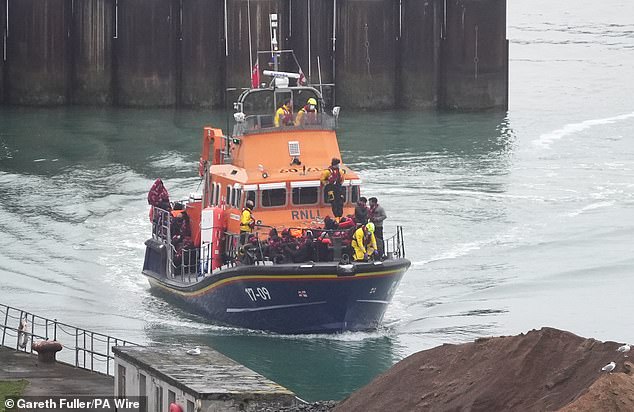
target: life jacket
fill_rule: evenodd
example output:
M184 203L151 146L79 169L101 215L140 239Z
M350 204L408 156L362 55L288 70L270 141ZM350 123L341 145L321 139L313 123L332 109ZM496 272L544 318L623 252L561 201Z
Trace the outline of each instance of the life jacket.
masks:
M287 125L292 124L292 115L289 108L285 105L282 105L276 112L276 117L277 119L276 126L283 126Z
M317 109L311 111L309 108L309 105L304 105L298 113L296 118L295 125L310 124L315 124L317 119Z
M338 168L334 168L331 166L327 169L330 171L330 175L328 178L328 183L333 184L341 184L343 179L342 180L342 175L340 169Z

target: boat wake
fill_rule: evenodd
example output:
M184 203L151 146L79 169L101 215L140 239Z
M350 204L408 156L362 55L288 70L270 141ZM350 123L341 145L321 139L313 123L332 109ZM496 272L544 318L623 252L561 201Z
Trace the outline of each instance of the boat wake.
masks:
M534 145L544 148L550 148L552 143L566 136L583 131L592 127L602 125L611 124L632 118L634 118L634 112L607 118L586 120L582 122L568 124L561 128L548 133L543 134L537 139L533 141Z
M576 210L569 213L568 214L569 217L575 217L587 212L597 209L609 207L614 205L616 203L613 201L603 201L601 202L593 203Z

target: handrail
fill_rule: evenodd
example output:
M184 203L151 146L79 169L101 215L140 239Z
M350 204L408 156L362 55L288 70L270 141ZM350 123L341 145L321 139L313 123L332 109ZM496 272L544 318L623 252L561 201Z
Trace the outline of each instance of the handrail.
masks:
M0 310L4 312L4 321L2 325L2 338L0 346L14 349L21 352L30 353L34 352L32 345L35 340L54 340L60 342L67 351L63 350L57 354L58 361L79 368L109 375L114 377L114 357L112 353L112 346L138 346L138 344L104 334L73 326L69 324L46 318L8 305L0 304ZM10 320L16 321L15 327L10 325Z
M205 260L200 247L178 247L172 243L171 233L172 213L166 210L154 207L152 217L152 236L154 240L161 241L167 248L165 275L169 279L177 279L184 283L194 283L207 273L207 266L211 264L209 255ZM230 267L234 266L240 262L244 264L264 264L268 261L272 262L272 256L264 256L262 245L258 242L257 249L248 256L244 256L249 250L238 243L239 234L223 232L224 242L222 249L223 253L223 261L222 266ZM392 237L384 239L379 246L379 251L383 259L405 258L405 250L402 226L396 226L396 232ZM321 234L325 233L340 238L350 236L355 229L354 227L345 229L338 228L329 230L317 227L312 228L300 227L286 227L283 229L300 229L303 234L309 231L317 232ZM258 224L254 234L257 238L261 238L259 229L272 230L271 226ZM339 253L331 257L338 260ZM344 252L339 244L339 251ZM279 231L283 228L275 228ZM347 235L341 235L347 231Z

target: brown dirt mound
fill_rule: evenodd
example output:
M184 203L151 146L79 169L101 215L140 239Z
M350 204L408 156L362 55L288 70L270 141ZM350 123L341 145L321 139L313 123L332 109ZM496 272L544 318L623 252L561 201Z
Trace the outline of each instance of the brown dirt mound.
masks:
M527 411L551 411L560 409L574 401L580 402L577 410L633 411L633 376L625 374L630 371L625 354L616 352L619 343L585 339L568 332L550 328L544 328L516 336L479 339L474 342L460 345L444 345L417 353L405 359L339 404L334 411L500 411L504 410ZM601 371L602 367L612 361L618 365L611 374Z

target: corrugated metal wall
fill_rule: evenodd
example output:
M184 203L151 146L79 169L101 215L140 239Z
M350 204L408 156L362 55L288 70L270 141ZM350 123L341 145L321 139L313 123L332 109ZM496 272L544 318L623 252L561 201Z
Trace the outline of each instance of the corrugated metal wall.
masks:
M287 36L287 26L282 19L284 8L287 2L282 0L227 0L227 23L227 39L228 53L226 63L227 76L226 81L227 87L246 87L250 85L250 76L251 68L249 52L249 19L251 30L251 60L255 63L258 50L271 50L269 15L277 12L279 21L279 30L278 37L280 50L287 46L285 40ZM268 63L272 60L270 55L260 55L260 70L269 69ZM271 80L263 77L262 80Z
M400 49L400 85L399 102L401 107L414 108L435 108L438 102L439 80L439 65L440 39L442 27L442 2L435 0L403 0L400 14L401 22L400 36L401 40Z
M4 62L5 58L5 50L4 46L6 42L6 12L7 0L0 0L0 104L5 103L4 93L5 75L5 66Z
M333 83L334 64L333 43L333 10L334 2L330 0L291 0L289 8L291 19L289 30L289 47L293 49L300 64L309 82L315 84L320 83L320 67L321 69L321 82L326 84ZM330 99L334 89L325 86L323 93Z
M115 51L114 65L116 78L114 92L116 103L125 106L145 106L150 105L167 106L176 104L176 76L178 60L176 50L176 36L180 19L178 6L178 1L166 0L162 1L152 0L118 0L118 9L114 43Z
M72 78L72 103L77 104L103 105L112 103L112 43L115 0L82 0L73 2L73 30L71 31L73 39Z
M508 45L506 39L506 0L0 0L0 28L8 16L7 61L0 60L0 103L37 105L52 104L113 104L125 106L222 106L233 101L241 89L250 85L250 73L260 51L271 50L269 14L278 13L280 49L293 49L305 74L313 84L319 82L320 66L323 83L336 82L335 103L346 107L377 109L398 107L467 109L506 108L508 101ZM260 71L271 68L271 54L259 55ZM295 70L294 62L282 58L281 70ZM237 88L226 95L225 88ZM325 88L326 98L334 95Z
M181 37L182 85L179 103L185 106L221 106L224 98L224 55L225 51L224 36L224 6L222 0L182 0L182 32Z
M70 43L67 38L71 17L69 0L9 0L9 38L7 54L7 80L5 84L8 102L14 104L43 105L57 105L67 103L70 92L69 47Z
M507 86L508 79L507 68L508 62L506 34L506 0L456 0L447 2L447 23L446 38L443 45L443 56L442 69L444 77L440 104L442 108L467 110L508 107Z
M396 28L398 3L392 0L339 0L337 7L336 93L337 103L345 107L355 107L373 109L390 108L396 106L396 84L397 32Z

